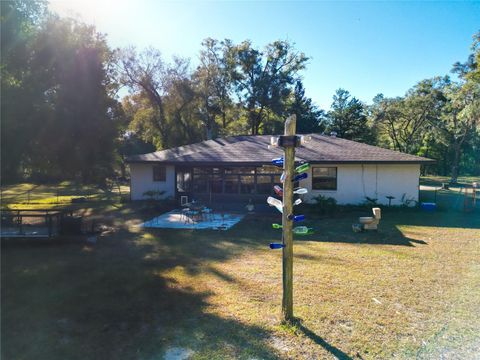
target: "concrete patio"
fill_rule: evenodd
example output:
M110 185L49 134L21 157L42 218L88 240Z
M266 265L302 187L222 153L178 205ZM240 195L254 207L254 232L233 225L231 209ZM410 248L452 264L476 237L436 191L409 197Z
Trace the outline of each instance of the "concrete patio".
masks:
M203 229L224 230L228 230L243 219L245 215L244 214L222 213L224 214L214 213L207 218L201 220L193 219L181 213L181 210L173 210L147 221L140 225L141 226L147 228L161 228L184 229Z

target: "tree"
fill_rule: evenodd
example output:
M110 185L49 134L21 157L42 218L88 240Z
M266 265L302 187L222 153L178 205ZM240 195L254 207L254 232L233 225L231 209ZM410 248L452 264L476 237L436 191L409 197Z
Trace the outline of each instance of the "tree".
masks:
M445 89L445 93L447 100L447 105L438 128L449 138L454 153L451 166L451 182L456 183L459 173L459 166L462 154L465 147L469 141L473 142L478 134L480 122L480 32L474 35L474 40L471 48L472 52L464 64L458 63L454 64L452 72L457 73L460 80L458 83L452 84Z
M373 134L368 122L364 105L359 100L354 97L352 98L349 92L343 89L338 89L333 97L333 101L331 106L331 110L327 113L327 131L331 132L332 131L336 132L338 136L347 139L367 143L371 143L374 141Z
M423 80L408 91L405 97L389 98L384 98L383 95L379 95L374 99L374 103L371 110L373 121L379 132L379 136L386 142L386 145L396 150L412 154L417 154L420 149L429 128L438 121L445 102L445 98L442 89L444 85L450 79L437 77L432 79Z
M198 115L206 129L206 135L207 139L211 139L216 136L217 129L218 125L217 118L220 118L220 124L224 132L227 126L227 116L228 108L232 106L232 101L230 97L232 83L229 69L227 61L227 55L230 44L227 40L223 42L210 38L206 38L202 43L203 48L200 52L200 63L192 77L198 99Z
M308 59L303 53L297 53L292 44L287 41L276 41L266 46L264 53L254 48L250 41L245 41L238 45L229 47L229 60L234 64L231 68L233 81L235 85L238 98L246 110L251 135L259 134L260 129L269 112L282 117L285 112L287 100L291 92L291 88L297 79L299 71L303 70Z
M142 92L149 101L151 106L147 115L150 124L158 135L158 146L165 146L167 142L167 124L165 110L164 97L166 93L166 83L165 79L167 71L166 66L161 55L160 51L153 48L149 48L139 54L133 47L122 50L120 58L120 81L134 91Z
M32 52L32 47L40 26L46 15L46 2L23 1L0 1L1 49L1 63L0 67L1 77L1 173L2 181L12 182L17 180L22 176L24 160L32 134L31 127L32 116L35 112L44 88L42 84L34 81L35 73L31 66Z
M439 139L445 139L447 144L453 152L453 157L451 161L451 182L456 184L459 173L459 166L463 151L468 142L473 139L477 131L477 128L480 122L480 87L470 87L465 84L452 84L445 89L445 94L447 101L439 121L435 124L440 133Z
M291 103L289 107L288 112L296 115L297 133L303 134L312 133L321 133L326 129L323 121L325 117L325 112L315 106L310 98L306 97L305 90L301 81L297 80L295 85L295 89L291 97Z
M103 182L106 176L111 175L114 155L114 142L117 135L117 128L122 116L120 104L110 96L113 88L109 72L114 57L106 42L104 35L98 33L94 27L85 25L69 19L61 19L55 16L50 16L41 29L35 42L35 55L32 60L32 64L39 81L48 85L42 95L42 110L38 111L33 126L35 134L30 144L28 160L32 170L32 175L44 178L73 178L80 177L84 182L98 181Z
M2 179L18 180L23 176L28 176L33 180L48 180L80 177L86 181L102 181L112 170L113 153L117 119L122 116L120 106L112 96L115 90L110 71L114 56L108 47L104 36L96 32L95 28L72 20L62 19L46 13L44 2L2 2L2 48L6 53L2 58Z

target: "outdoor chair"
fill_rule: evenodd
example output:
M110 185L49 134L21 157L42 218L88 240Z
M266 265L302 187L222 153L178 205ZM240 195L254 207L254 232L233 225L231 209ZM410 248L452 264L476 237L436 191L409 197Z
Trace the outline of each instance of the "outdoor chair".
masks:
M214 219L214 213L212 209L205 207L202 210L202 216L204 220L209 221L213 221Z
M193 210L188 208L183 210L182 212L184 216L184 222L185 224L190 223L195 223L199 220L199 216L201 216L201 212L196 210Z
M183 221L185 223L189 222L189 217L191 212L190 208L186 207L181 210L181 221Z

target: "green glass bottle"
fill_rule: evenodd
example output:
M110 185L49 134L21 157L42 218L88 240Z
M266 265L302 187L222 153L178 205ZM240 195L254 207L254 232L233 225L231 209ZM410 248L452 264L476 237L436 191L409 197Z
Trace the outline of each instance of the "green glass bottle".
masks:
M314 233L312 228L308 228L307 226L298 226L293 228L293 233L299 235L309 235Z
M310 167L309 163L304 163L306 164L302 164L298 166L295 170L296 173L302 173L307 171Z

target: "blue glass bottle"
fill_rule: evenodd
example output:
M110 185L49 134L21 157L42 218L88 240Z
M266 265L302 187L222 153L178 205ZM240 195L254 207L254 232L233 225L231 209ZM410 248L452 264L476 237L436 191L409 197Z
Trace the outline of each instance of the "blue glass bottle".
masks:
M289 220L293 220L295 222L299 222L305 220L305 215L296 215L290 214L288 217Z
M272 163L277 166L283 166L283 161L284 161L283 157L278 158L272 159Z
M285 246L284 244L278 243L270 243L269 247L272 249L277 249L284 248Z
M303 174L296 175L293 179L292 181L295 182L300 180L305 179L309 176L308 175L307 173L301 173Z

